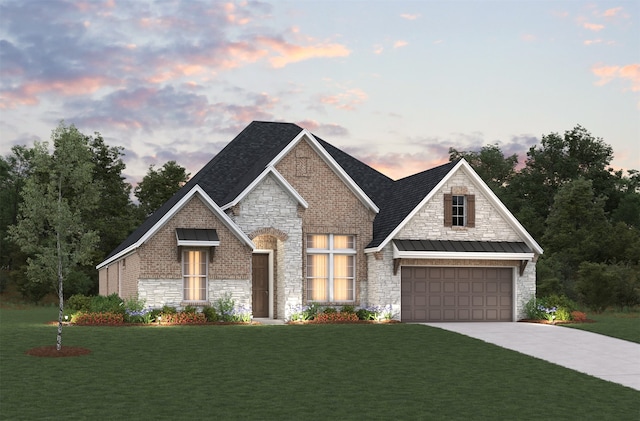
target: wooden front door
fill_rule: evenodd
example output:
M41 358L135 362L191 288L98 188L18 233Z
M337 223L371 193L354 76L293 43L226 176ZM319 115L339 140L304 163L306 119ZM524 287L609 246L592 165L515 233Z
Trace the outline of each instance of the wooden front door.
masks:
M262 318L269 317L269 254L253 254L252 261L252 305L253 317L258 318Z

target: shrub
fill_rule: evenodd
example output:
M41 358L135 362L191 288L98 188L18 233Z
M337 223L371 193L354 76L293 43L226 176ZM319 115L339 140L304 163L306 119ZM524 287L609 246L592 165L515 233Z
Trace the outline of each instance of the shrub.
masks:
M197 312L197 308L196 307L191 305L187 305L184 309L183 312L185 313L194 314Z
M355 313L355 307L352 305L343 305L341 311L339 312L348 314L351 313Z
M214 307L210 306L205 306L202 311L202 313L205 317L208 322L215 322L219 320L219 316Z
M191 313L180 312L174 313L162 314L162 322L172 324L203 324L207 322L205 315L202 313Z
M97 312L83 313L81 312L76 314L72 318L72 322L79 325L120 325L124 323L124 316L122 313L106 312Z
M91 308L92 297L79 294L74 294L70 298L66 300L66 307L71 313L80 312L90 312Z
M177 313L177 309L175 307L167 305L164 305L161 310L161 313L164 314L175 314Z
M571 314L571 320L579 322L583 322L587 320L587 317L585 313L578 311L572 311Z
M90 311L94 313L117 313L124 314L125 310L123 300L115 293L108 296L102 296L100 295L92 297L91 302L91 307Z
M354 313L346 313L330 312L328 313L324 312L318 315L311 323L325 324L330 323L335 323L354 322L359 320L357 315Z
M235 302L230 293L225 293L224 295L216 300L215 307L220 317L224 321L233 321Z
M338 312L336 308L332 307L325 307L322 311L322 313L327 314L333 314Z
M613 303L614 278L607 264L601 263L584 262L580 264L578 271L578 278L576 288L581 298L586 305L595 312L600 313Z
M568 308L564 307L558 307L556 311L556 320L563 321L567 321L571 320L571 312Z
M356 314L359 320L375 320L375 316L376 316L375 312L373 312L366 308L361 308L356 311Z
M547 304L546 300L542 298L540 299L534 297L525 304L525 310L526 318L530 320L542 320L546 318L546 313L544 309L547 308Z

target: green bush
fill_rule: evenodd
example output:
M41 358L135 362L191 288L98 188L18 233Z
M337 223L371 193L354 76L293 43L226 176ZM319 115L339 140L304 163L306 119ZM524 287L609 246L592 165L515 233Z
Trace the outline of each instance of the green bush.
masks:
M75 294L70 297L66 300L65 305L65 310L69 310L69 312L79 312L77 311L86 312L90 312L91 309L92 297L80 294Z
M338 313L337 309L333 307L325 307L322 311L322 313L327 314L331 314Z
M222 320L226 322L233 321L234 317L235 300L232 297L230 293L225 293L223 296L217 299L214 307Z
M161 310L161 313L164 314L175 314L177 313L177 309L175 307L167 305L164 305Z
M356 314L359 320L374 320L376 315L376 313L365 308L361 308L356 311Z
M196 307L191 305L187 305L183 310L184 313L190 314L194 314L197 312L197 308Z
M219 316L214 307L210 306L205 306L202 311L205 317L208 322L215 322L219 320Z
M125 312L124 301L115 293L108 296L104 296L100 295L92 297L91 303L91 307L90 312L97 313L115 313L124 314Z
M343 305L340 312L342 313L349 314L354 314L355 312L355 307L352 305Z

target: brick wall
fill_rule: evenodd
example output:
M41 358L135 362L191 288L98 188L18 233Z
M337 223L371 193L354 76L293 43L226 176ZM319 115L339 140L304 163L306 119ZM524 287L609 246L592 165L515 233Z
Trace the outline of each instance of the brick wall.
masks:
M198 197L194 196L187 204L150 239L138 249L141 261L139 278L146 279L180 279L182 275L181 260L178 253L175 229L180 228L216 229L220 242L219 247L209 248L209 253L213 252L213 258L208 267L209 279L250 279L251 249L240 241L231 230L226 227Z
M363 288L360 284L366 282L368 275L367 259L364 254L364 248L372 240L374 212L368 209L340 178L313 149L306 141L300 141L278 164L276 168L301 195L307 201L309 208L301 212L302 220L302 235L311 234L345 234L356 235L356 304L360 303ZM302 266L301 274L306 272L304 267L306 260L303 240L299 252L299 261Z

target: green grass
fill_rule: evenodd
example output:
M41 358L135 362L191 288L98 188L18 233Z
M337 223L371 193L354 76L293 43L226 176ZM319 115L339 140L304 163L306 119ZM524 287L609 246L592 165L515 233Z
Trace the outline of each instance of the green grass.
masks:
M56 328L43 323L56 318L55 308L35 308L23 309L0 309L0 419L23 420L56 419L74 420L97 419L204 419L243 420L276 419L280 420L323 419L352 420L395 419L596 419L637 420L640 409L640 392L598 379L464 336L420 325L192 326L154 327L65 327L63 335L63 345L91 348L92 354L70 358L39 358L26 355L25 351L33 347L54 344Z
M585 323L562 325L569 327L584 330L634 342L640 343L640 312L607 312L600 314L589 314L589 318L596 321L594 323Z

